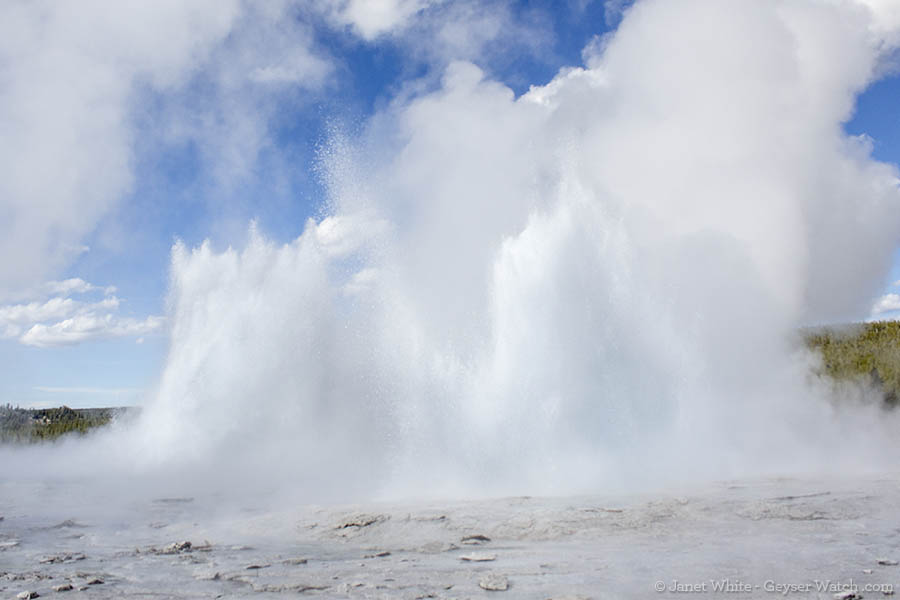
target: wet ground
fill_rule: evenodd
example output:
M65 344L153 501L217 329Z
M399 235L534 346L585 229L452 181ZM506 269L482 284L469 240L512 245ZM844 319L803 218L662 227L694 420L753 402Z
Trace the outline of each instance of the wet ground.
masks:
M724 482L669 493L549 498L523 497L459 502L377 503L349 506L292 506L275 510L247 502L224 509L221 497L149 497L112 500L86 485L0 482L0 599L31 592L48 597L132 598L307 597L336 598L654 598L671 597L820 598L851 597L880 598L900 586L900 477L880 476L849 480L778 479Z

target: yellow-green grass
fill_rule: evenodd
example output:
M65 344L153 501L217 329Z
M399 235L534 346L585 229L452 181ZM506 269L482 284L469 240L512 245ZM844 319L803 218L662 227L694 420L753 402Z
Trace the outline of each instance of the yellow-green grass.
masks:
M822 372L838 381L868 381L882 389L885 402L890 406L896 405L900 394L900 321L882 321L806 332L805 337L807 343L811 348L819 350L822 356Z

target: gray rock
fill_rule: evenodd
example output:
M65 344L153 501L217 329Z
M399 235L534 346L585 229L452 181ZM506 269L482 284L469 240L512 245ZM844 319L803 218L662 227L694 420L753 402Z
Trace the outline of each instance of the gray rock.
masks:
M153 503L158 504L185 504L192 503L195 499L192 497L173 497L171 498L161 498L153 500Z
M506 591L509 587L509 583L507 577L497 574L490 573L483 576L479 581L479 587L488 591Z
M50 529L80 528L88 527L72 519L68 519L50 527Z
M429 554L434 554L456 550L459 548L456 544L437 541L433 541L425 544L418 549L419 552Z
M5 573L5 579L12 581L39 581L52 578L52 576L48 574L35 571L30 572L16 573Z
M878 565L886 566L896 566L900 563L896 560L884 558L877 559L877 561Z
M363 513L351 516L340 523L334 528L338 530L352 528L361 529L390 519L389 515L377 514L367 514Z
M62 554L53 555L45 557L40 560L40 564L48 564L65 563L83 560L87 557L82 553L60 553Z
M23 591L16 595L17 600L28 600L33 598L37 598L41 595L36 592L32 591Z
M468 545L478 545L489 542L491 541L489 537L479 534L472 535L468 535L461 538L461 543Z
M496 560L497 556L495 554L480 552L474 552L462 555L458 558L463 561L474 562L487 562Z
M154 549L153 552L159 554L169 555L190 552L192 549L192 542L184 540L184 541L174 542L160 549Z
M253 586L254 591L261 592L283 593L290 592L301 594L308 592L318 592L330 589L326 586L303 584L284 584L280 585L276 584L266 584L259 586Z
M328 589L328 586L315 585L299 584L295 584L286 588L290 591L294 591L300 593L304 593L310 591L324 591Z
M68 583L64 583L66 584L61 584L56 586L53 588L55 592L64 592L73 590L73 586Z

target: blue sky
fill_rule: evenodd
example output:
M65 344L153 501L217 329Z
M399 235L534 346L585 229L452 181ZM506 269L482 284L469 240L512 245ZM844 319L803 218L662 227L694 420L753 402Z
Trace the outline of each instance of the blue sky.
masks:
M886 77L870 86L858 99L854 118L846 124L845 129L848 133L855 135L869 135L873 141L873 156L878 160L900 166L900 77L895 75ZM886 294L897 293L900 289L900 285L896 285L900 280L900 247L894 255L894 263L888 279ZM896 318L900 311L892 310L883 315L888 318Z
M217 248L241 242L252 219L272 238L285 242L301 234L306 218L320 214L326 196L318 172L319 152L335 129L355 131L377 110L415 86L434 87L450 59L470 59L519 95L551 80L561 67L581 65L583 48L615 27L625 2L573 0L569 2L507 2L445 4L432 7L411 2L386 2L393 12L385 21L350 11L347 4L322 2L315 10L289 9L277 16L276 31L288 41L252 34L273 26L268 17L237 12L225 34L214 30L163 65L123 46L121 55L105 50L113 58L97 67L98 74L109 70L127 82L109 89L125 139L112 144L112 152L129 157L128 183L95 191L107 199L86 225L67 233L69 242L89 248L59 257L55 254L41 265L8 276L7 306L43 301L51 296L19 292L50 282L76 278L95 287L71 298L89 305L113 296L119 301L114 316L129 333L88 335L81 341L30 345L14 334L0 339L0 359L5 366L0 391L0 401L24 405L111 405L139 403L162 369L167 345L165 329L144 321L150 315L164 315L170 247L177 238L192 247L209 238ZM876 159L900 165L900 77L889 77L872 85L859 99L855 117L844 127L849 134L871 136ZM312 58L304 64L303 79L293 79L262 92L233 85L228 78L230 65L270 42ZM440 46L428 42L455 18L471 31L487 33ZM37 57L42 40L62 38L58 30L34 31L34 46L21 42ZM103 94L76 99L73 105L89 117ZM889 284L900 279L900 252L884 292L898 291ZM242 127L256 136L252 150L241 149ZM90 176L104 176L109 162L100 149L97 169ZM141 28L139 15L120 14L123 25ZM49 71L25 83L42 90ZM91 207L92 195L71 198L74 205ZM85 60L105 60L88 51ZM95 137L88 123L84 136ZM29 135L27 118L22 120L24 132ZM235 158L228 153L236 142Z

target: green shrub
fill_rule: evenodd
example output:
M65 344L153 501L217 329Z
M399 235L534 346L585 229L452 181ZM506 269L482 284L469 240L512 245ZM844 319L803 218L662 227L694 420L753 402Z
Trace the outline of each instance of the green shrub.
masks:
M47 409L24 409L8 404L0 407L0 443L29 443L54 440L62 436L72 434L84 435L93 429L109 424L117 413L127 409L110 408L94 409L73 409L65 406Z
M862 324L857 326L818 330L806 332L805 339L810 348L820 350L822 357L822 369L825 374L839 381L844 380L869 381L883 392L885 402L891 406L896 405L900 394L900 321L885 321Z

